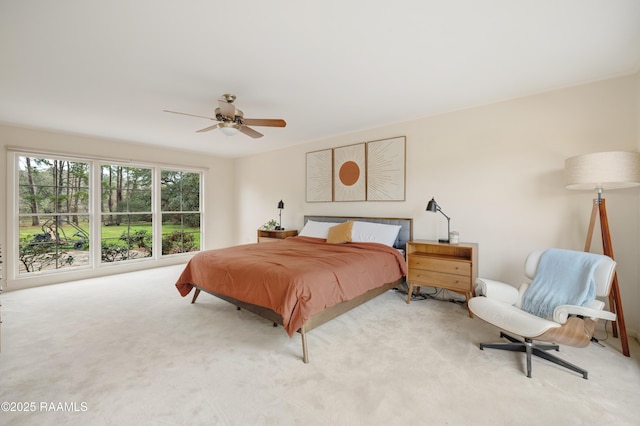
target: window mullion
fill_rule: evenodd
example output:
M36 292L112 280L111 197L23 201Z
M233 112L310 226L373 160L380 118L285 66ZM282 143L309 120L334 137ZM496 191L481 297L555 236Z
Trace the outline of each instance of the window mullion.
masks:
M154 259L160 259L162 255L162 223L161 200L161 172L160 167L155 167L153 172L152 189L152 231L153 235L152 244L153 255Z
M96 161L91 161L91 174L90 179L91 183L90 192L90 199L91 199L89 216L90 215L91 230L90 241L90 251L91 267L94 268L100 264L101 254L101 226L102 222L101 211L101 165Z

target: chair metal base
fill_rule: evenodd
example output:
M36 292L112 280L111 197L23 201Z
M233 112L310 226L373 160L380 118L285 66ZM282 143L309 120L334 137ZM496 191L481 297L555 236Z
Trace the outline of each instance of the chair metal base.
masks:
M534 355L559 365L576 372L582 374L584 379L588 379L588 371L575 365L546 352L546 351L553 350L559 351L559 346L555 344L536 344L529 338L524 338L524 341L519 340L501 331L500 337L508 340L513 343L481 343L479 346L482 351L485 348L522 352L526 352L527 373L527 377L531 378L531 356Z

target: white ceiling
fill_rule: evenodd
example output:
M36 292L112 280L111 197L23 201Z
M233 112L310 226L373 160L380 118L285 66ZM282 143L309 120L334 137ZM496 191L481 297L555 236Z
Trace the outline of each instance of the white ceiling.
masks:
M0 123L11 124L191 150L227 157L239 157L360 130L631 73L640 69L640 1L636 0L321 0L179 0L0 0ZM237 94L236 106L249 118L284 118L287 128L254 127L266 136L256 140L242 134L227 138L218 130L205 133L194 132L213 123L205 119L163 113L163 108L210 116L223 93Z

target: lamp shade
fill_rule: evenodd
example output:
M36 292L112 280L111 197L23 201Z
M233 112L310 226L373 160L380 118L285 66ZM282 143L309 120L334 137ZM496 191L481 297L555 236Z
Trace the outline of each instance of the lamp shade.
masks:
M615 189L627 188L640 185L640 152L614 151L586 154L565 159L565 166L566 188L574 190Z
M219 124L219 127L222 133L228 136L232 136L238 133L239 129L239 127L236 123L230 122L224 122Z
M437 203L433 197L428 203L426 209L426 211L437 212L439 207Z
M280 209L284 209L284 203L281 199L278 203L278 204L277 208Z

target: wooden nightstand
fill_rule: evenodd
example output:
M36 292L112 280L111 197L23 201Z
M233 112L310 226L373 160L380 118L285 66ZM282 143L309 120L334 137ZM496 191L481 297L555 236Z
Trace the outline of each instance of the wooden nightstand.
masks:
M260 230L260 228L257 232L257 239L258 243L279 241L288 237L297 236L298 232L297 230Z
M442 288L463 294L467 301L472 297L473 285L477 277L478 243L462 243L455 245L435 241L415 240L407 242L406 249L408 269L407 281L408 285L408 292L407 305L410 301L414 286L425 286ZM469 309L469 317L474 316Z

